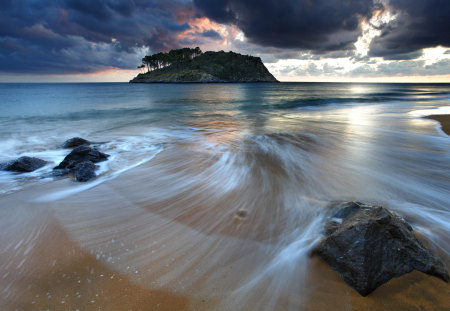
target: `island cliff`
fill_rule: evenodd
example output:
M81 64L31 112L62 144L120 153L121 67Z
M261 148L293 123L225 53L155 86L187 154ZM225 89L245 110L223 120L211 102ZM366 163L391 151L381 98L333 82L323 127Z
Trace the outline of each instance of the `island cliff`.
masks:
M209 83L232 82L278 82L276 78L269 72L259 57L255 57L231 52L226 52L222 51L216 52L209 51L202 53L199 48L194 49L184 48L185 49L173 50L167 53L160 53L149 56L143 57L143 64L137 68L144 69L148 72L140 74L130 81L130 83Z

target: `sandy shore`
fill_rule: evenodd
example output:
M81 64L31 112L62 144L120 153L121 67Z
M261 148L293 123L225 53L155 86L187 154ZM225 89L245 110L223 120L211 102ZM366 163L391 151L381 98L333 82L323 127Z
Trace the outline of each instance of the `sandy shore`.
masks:
M185 167L180 159L193 158L189 153L162 154L149 163L93 188L65 198L48 202L36 200L42 193L76 186L67 179L41 185L0 198L0 205L6 207L0 210L0 223L3 233L0 237L0 286L2 310L279 310L300 310L311 311L328 310L332 305L334 310L450 310L450 287L448 283L416 271L388 282L367 297L363 297L347 286L335 272L317 258L313 258L284 242L289 236L281 234L288 223L288 215L277 213L263 205L275 205L269 198L258 192L258 185L236 190L224 197L218 196L211 182L186 184L176 179L162 179L161 176L173 176L181 171L188 176L199 174L190 167ZM248 209L246 217L236 217L235 201L249 195L259 209ZM207 169L210 159L199 158L198 168ZM170 192L179 186L178 196L173 197ZM288 257L278 255L293 247ZM179 163L181 167L174 167L173 163ZM165 197L165 189L170 189Z
M440 122L442 130L448 135L450 135L450 115L429 115L431 116L426 116L426 118L438 121L439 122Z

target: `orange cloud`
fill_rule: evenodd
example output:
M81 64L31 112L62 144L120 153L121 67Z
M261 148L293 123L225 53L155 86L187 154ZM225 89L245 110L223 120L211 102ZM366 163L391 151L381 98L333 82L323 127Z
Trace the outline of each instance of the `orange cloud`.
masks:
M232 25L225 25L217 23L213 21L206 17L193 17L191 18L187 18L184 20L190 27L190 29L178 34L177 38L181 40L185 39L194 40L198 40L200 34L212 30L218 33L223 39L201 37L201 44L199 44L203 50L218 50L216 49L228 50L232 42L240 32L238 28Z

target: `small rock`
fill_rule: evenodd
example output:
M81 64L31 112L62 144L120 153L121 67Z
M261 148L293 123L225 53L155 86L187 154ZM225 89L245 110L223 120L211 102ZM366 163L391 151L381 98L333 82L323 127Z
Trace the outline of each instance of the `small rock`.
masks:
M82 182L86 182L96 177L96 173L95 172L96 166L93 162L89 161L83 161L85 162L78 163L72 170L74 174L77 181Z
M380 206L367 205L357 202L346 202L333 205L336 211L331 220L325 227L325 237L313 251L313 254L317 255L339 273L343 280L363 296L370 294L376 288L394 278L410 272L415 269L439 278L447 282L449 281L449 275L444 264L418 241L413 233L412 227L401 217Z
M14 160L10 161L1 165L0 166L2 170L18 172L31 172L42 167L46 165L47 162L41 159L32 157L24 156Z
M63 148L74 148L83 145L90 145L91 143L91 142L82 138L78 137L74 137L65 141L60 147Z
M92 148L86 145L81 146L77 147L70 152L58 166L53 169L72 169L78 164L82 162L89 161L95 163L99 162L106 161L109 155L103 153L94 148Z

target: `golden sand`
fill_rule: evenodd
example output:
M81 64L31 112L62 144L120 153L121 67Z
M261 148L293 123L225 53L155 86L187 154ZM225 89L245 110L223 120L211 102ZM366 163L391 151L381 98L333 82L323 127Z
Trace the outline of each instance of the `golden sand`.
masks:
M448 135L450 135L450 115L429 115L431 116L426 116L426 118L438 121L439 122L440 122L443 133L444 132Z
M174 155L167 152L138 169L128 171L118 178L72 196L49 202L38 202L34 200L37 196L66 186L71 181L63 180L38 186L0 198L0 222L3 233L0 237L0 302L1 310L106 310L110 311L133 310L292 310L316 311L323 310L358 310L373 311L424 310L439 311L450 310L450 284L416 271L392 280L366 297L362 297L342 281L338 274L317 258L309 258L306 254L296 257L296 249L288 256L272 260L285 248L283 231L289 222L289 213L279 213L263 205L273 205L277 202L260 192L261 185L251 185L243 189L238 188L225 197L219 197L205 185L188 183L170 199L161 199L174 180L157 178L168 174L168 170L194 176L200 172L171 165L182 161L171 157L188 158L184 153ZM242 200L246 197L256 203L245 209L231 209L238 197ZM198 167L207 170L209 159L198 158Z

